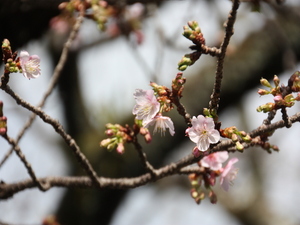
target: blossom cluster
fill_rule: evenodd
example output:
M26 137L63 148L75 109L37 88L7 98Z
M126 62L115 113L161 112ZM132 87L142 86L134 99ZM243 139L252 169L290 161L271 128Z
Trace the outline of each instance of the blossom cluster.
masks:
M229 156L227 151L222 151L220 152L216 152L208 155L202 158L198 163L198 164L203 172L200 174L190 174L189 178L192 186L191 194L195 201L199 204L201 200L205 198L205 192L202 188L202 183L204 183L204 187L209 191L208 195L212 203L217 203L217 197L212 188L216 183L216 177L220 177L219 183L223 190L228 191L231 184L233 184L233 180L237 177L238 169L234 165L238 160L237 158L233 158L229 160L226 166L222 167L222 163L223 163L227 160Z
M274 102L269 102L258 107L257 110L259 112L263 112L265 113L282 108L291 107L295 104L296 101L300 101L300 71L296 71L290 78L288 81L288 85L286 86L282 84L280 86L280 79L275 75L273 79L273 82L275 86L272 86L269 82L269 81L263 78L259 82L264 86L270 90L263 89L259 89L258 92L259 95L266 95L270 94L274 96L273 99ZM297 97L293 95L293 92L297 93Z
M33 78L37 78L41 75L40 64L40 60L39 56L35 55L31 55L26 51L21 51L19 57L17 57L17 52L13 53L12 52L9 40L5 39L2 43L3 60L5 64L5 73L9 74L10 73L16 73L20 72L23 73L24 77L28 78L29 79Z
M154 125L154 132L160 131L162 135L167 130L165 129L169 129L170 134L173 136L175 133L174 129L174 125L172 121L169 117L163 116L162 117L161 109L161 105L158 101L153 90L148 90L136 89L135 94L134 92L134 97L136 101L136 105L134 107L132 113L137 116L136 117L137 120L142 120L142 125L146 128L147 128L152 125Z
M37 78L41 75L40 66L40 60L39 56L35 55L31 55L31 57L27 51L22 51L21 50L19 59L20 61L21 71L25 77L29 79L33 78Z

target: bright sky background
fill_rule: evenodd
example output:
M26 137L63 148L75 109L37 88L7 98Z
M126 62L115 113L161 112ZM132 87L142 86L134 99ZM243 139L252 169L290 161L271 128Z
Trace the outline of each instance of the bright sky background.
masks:
M111 106L112 101L117 113L116 120L126 111L130 113L134 104L132 94L136 88L148 89L149 79L130 51L130 47L124 39L120 38L103 46L96 47L82 52L79 63L81 75L81 83L86 106L96 111L105 106ZM196 205L188 193L177 187L165 189L149 185L131 190L114 217L112 225L140 224L147 225L170 224L199 224L203 225L226 224L239 224L224 211L221 204L211 205L207 199L200 206ZM186 52L165 50L158 81L160 84L169 86L177 71L177 63L183 54L187 52L190 44L185 38L181 37L182 27L189 20L198 20L207 41L213 42L217 39L218 25L214 12L206 10L206 1L197 1L198 7L191 7L189 1L171 1L158 10L156 16L145 21L145 41L137 50L150 69L154 70L158 52L157 45L157 29L163 29L166 36L170 36L177 32L176 41ZM261 154L267 176L266 181L270 206L284 216L293 215L286 224L294 224L300 220L296 206L300 204L300 198L297 194L300 186L299 179L294 171L299 171L299 145L295 143L300 133L300 129L295 125L287 134L284 129L273 136L272 143L278 144L283 151L271 155ZM58 175L68 175L68 169L63 156L59 148L59 138L48 125L44 126L38 118L34 124L32 130L25 135L20 145L26 156L39 176ZM45 216L55 213L55 209L64 191L58 188L42 193L36 189L22 192L7 201L0 201L0 221L11 223L38 224ZM33 42L24 47L29 53L39 55L42 59L41 66L43 75L38 79L29 81L20 74L15 74L11 76L10 86L23 98L33 104L38 104L46 88L52 73L52 66L44 46L46 38L40 42ZM265 14L251 13L242 6L239 12L240 16L236 25L233 41L240 42L250 31L261 28L265 17L273 16L269 13ZM8 116L9 136L16 137L20 129L27 120L29 113L25 110L16 107L11 99L4 93L0 91L0 98L4 103L4 114ZM258 97L258 93L254 91L246 96L242 107L251 120L247 125L250 130L259 125L266 116L255 111L256 107L265 102L267 97ZM0 169L0 180L7 182L19 181L29 177L26 171L15 154ZM247 173L246 168L243 164L243 159L247 154L239 154L240 160L238 164L240 168L238 177L228 194L240 196L245 188ZM55 92L50 98L45 108L46 112L63 123L61 109ZM230 108L220 116L224 127L238 124L240 120L237 109ZM86 21L79 40L84 40L86 34L96 39L99 32L95 27ZM230 1L220 0L217 13L224 13L218 17L225 19L231 6ZM185 146L179 146L178 155L169 156L175 160L188 153L185 149L192 149L192 142ZM9 148L7 143L0 139L0 160ZM281 79L286 79L294 71L287 71ZM300 109L299 104L292 110L296 111ZM299 64L295 70L300 70ZM188 69L185 75L188 79ZM206 62L200 60L199 64ZM105 123L110 121L101 121Z

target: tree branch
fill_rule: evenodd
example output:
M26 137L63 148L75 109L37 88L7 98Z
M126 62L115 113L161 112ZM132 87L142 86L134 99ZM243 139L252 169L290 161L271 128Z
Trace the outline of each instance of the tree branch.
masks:
M177 162L167 165L156 170L156 175L155 177L149 172L137 177L131 178L116 178L116 179L101 177L97 178L98 187L89 177L55 177L37 178L38 182L46 185L49 189L53 187L69 187L92 188L98 188L102 189L106 188L115 189L129 189L141 186L153 181L161 179L165 177L177 174L185 174L191 172L198 172L198 170L193 168L184 168L202 159L204 155L203 154L196 158L191 153ZM31 180L26 180L16 183L8 184L4 183L0 183L0 199L6 199L11 197L15 194L26 189L37 187L37 183L30 179ZM285 127L285 123L284 119L269 125L264 124L249 133L252 138L259 136L270 131ZM232 151L236 151L233 141L226 139L228 140L223 140L215 146L209 150L209 153L228 150ZM292 122L290 123L300 122L300 112L288 118ZM250 145L245 145L246 147L250 147Z
M237 12L239 5L239 0L234 0L233 3L232 8L230 12L227 20L225 24L224 23L225 29L225 33L223 41L220 48L220 53L216 55L218 60L217 61L217 68L216 72L214 88L212 93L210 102L209 103L209 107L210 111L212 111L217 112L219 105L221 88L221 84L223 76L223 68L224 60L227 48L228 45L231 37L234 33L234 29L233 28L235 21Z
M46 102L47 98L49 97L53 90L56 85L59 78L62 70L66 62L68 55L69 50L72 44L72 43L76 37L83 20L84 16L83 18L82 12L77 18L77 19L74 25L67 41L64 46L60 59L54 70L50 83L47 90L44 95L44 96L38 106L36 106L42 108ZM25 133L26 131L31 125L36 117L36 113L33 113L23 127L15 141L15 142L17 146L19 142ZM0 163L0 167L2 166L12 153L15 149L11 148L4 157Z

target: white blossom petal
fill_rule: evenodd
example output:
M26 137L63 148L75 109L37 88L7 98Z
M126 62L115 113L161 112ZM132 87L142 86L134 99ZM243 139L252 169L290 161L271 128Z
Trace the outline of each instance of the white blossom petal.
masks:
M132 111L133 114L136 115L136 119L141 120L143 120L143 127L147 124L155 117L159 110L160 106L160 105L155 96L153 90L148 90L136 89L135 94L134 92L134 97L136 101L136 105L134 107Z
M29 79L32 78L36 78L40 76L41 75L40 66L40 60L39 56L35 55L30 56L28 52L26 51L21 51L20 54L20 63L22 70L23 76Z
M199 151L204 151L208 150L210 144L219 142L220 138L219 130L218 132L215 128L214 130L215 125L213 119L208 117L204 117L203 115L199 115L197 118L193 117L191 121L192 127L188 128L186 131L187 134L191 140L192 141L197 144L197 149L198 147Z

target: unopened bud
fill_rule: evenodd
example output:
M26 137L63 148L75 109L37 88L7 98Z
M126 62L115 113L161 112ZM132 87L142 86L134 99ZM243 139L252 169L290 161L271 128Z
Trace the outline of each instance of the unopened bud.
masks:
M278 152L279 150L278 146L274 145L271 146L271 147L273 150Z
M266 95L270 93L270 92L264 89L260 89L257 91L259 95Z
M190 28L198 33L201 33L201 30L200 29L197 21L190 21L187 23Z
M0 118L0 135L2 135L6 134L7 130L7 117L3 116L1 117Z
M197 191L193 188L193 190L192 188L190 192L192 197L193 199L194 197L194 199L198 197L198 195L199 195Z
M248 135L242 137L242 140L246 142L249 142L253 139L249 136L251 135L246 134Z
M209 194L210 201L212 204L216 204L217 202L217 198L216 194L212 191L210 191Z
M283 105L284 103L283 99L281 95L276 95L273 99L276 104L279 105Z
M277 75L274 75L273 81L276 87L279 86L280 80Z
M107 146L111 143L111 139L109 138L107 139L105 139L100 142L100 146L103 147L107 148Z
M111 136L115 134L114 133L112 129L107 129L105 132L105 133L107 136Z
M152 140L151 134L148 132L145 136L144 134L144 138L146 142L146 143L150 143Z
M268 82L269 81L264 78L261 78L260 83L264 86L271 88L272 88L271 84Z
M182 66L178 66L178 70L182 71L187 70L185 69L189 66L185 65L180 65Z
M291 102L295 100L293 95L291 94L287 95L284 97L284 99L286 102Z
M124 144L122 143L118 143L118 145L116 149L116 150L119 154L123 154L125 150Z
M236 146L237 150L242 151L244 150L244 146L238 141L237 143L236 141Z
M259 112L263 112L265 113L269 112L274 109L275 105L274 103L267 103L265 104L260 106L256 109L258 113Z
M231 137L231 138L233 142L237 142L238 140L238 135L234 133L233 133Z
M197 147L196 146L193 150L192 154L193 154L195 158L196 158L200 157L201 153Z

